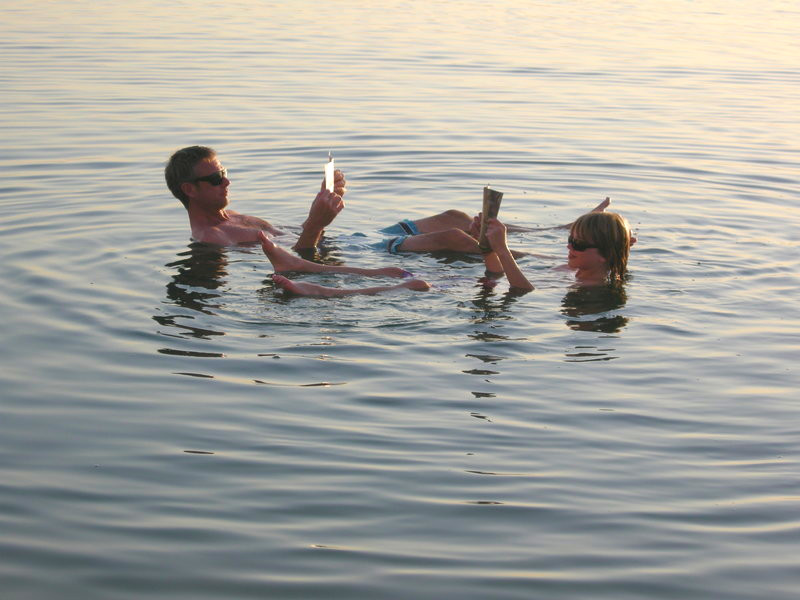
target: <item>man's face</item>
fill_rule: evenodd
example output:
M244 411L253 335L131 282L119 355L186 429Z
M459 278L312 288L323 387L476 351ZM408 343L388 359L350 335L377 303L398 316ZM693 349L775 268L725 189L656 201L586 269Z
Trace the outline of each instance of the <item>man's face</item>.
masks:
M187 194L190 198L191 203L196 207L211 211L223 210L228 204L228 189L230 182L224 174L219 185L215 185L208 181L195 181L188 184ZM195 167L195 179L209 176L222 171L223 166L216 156L199 162Z

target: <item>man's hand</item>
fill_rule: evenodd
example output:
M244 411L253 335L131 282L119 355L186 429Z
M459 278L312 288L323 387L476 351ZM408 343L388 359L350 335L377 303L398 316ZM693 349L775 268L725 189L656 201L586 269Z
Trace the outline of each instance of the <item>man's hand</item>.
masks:
M305 230L321 230L331 223L335 218L344 208L344 201L340 195L323 189L318 194L312 203L310 208L308 217L303 226Z
M480 234L480 229L482 218L482 213L479 213L475 216L474 216L469 228L468 234L477 240Z
M325 227L331 223L335 218L344 208L344 203L340 195L331 192L323 188L317 195L310 208L308 217L302 225L302 231L294 249L313 248L317 245Z
M334 175L334 193L341 197L343 197L346 191L346 180L344 174L339 170L335 170ZM326 190L324 177L320 189L321 192Z
M310 208L308 217L302 225L303 230L294 249L315 248L324 230L344 208L344 202L342 198L346 190L346 180L341 170L336 170L334 174L334 193L330 192L326 189L324 177L320 189Z

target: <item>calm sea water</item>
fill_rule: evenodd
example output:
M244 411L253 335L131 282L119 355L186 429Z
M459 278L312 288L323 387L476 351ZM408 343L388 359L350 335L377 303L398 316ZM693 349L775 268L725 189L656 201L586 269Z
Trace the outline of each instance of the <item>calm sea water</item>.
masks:
M0 412L0 594L5 599L392 598L526 599L535 598L796 598L800 579L800 456L798 251L800 244L798 9L795 2L385 2L370 8L358 2L33 2L0 6L0 103L2 390ZM191 244L184 211L163 185L162 166L173 149L192 144L214 145L231 174L233 208L288 226L303 220L330 149L349 178L347 207L328 232L328 259L361 266L402 266L434 283L433 291L331 300L287 298L271 286L270 265L258 248L217 249ZM477 212L486 183L505 192L502 215L509 223L546 226L567 222L608 195L639 233L625 292L617 295L575 292L553 258L521 261L538 290L521 298L479 288L480 264L459 256L391 256L369 248L383 225L452 208ZM563 230L514 235L513 246L557 257L566 254ZM376 283L352 276L299 276L338 287Z

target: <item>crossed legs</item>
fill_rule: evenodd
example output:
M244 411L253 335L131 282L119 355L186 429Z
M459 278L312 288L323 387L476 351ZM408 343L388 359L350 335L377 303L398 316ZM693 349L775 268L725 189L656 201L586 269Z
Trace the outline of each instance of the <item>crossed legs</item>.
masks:
M408 236L398 248L399 251L414 252L450 251L468 253L480 253L481 251L474 236L475 220L461 210L448 210L440 214L413 221L420 233L416 235ZM509 225L506 229L510 232L526 232L539 231L540 229ZM610 205L610 198L607 197L590 212L602 212ZM556 227L558 228L569 228L572 223ZM516 257L524 256L523 253L513 252Z
M333 273L346 273L377 277L408 278L411 274L403 269L392 267L373 269L332 265L324 265L303 259L294 255L273 243L264 233L260 232L259 237L263 250L276 272L294 271L316 273L326 272ZM360 294L372 294L399 289L409 289L417 291L426 291L431 288L427 282L417 279L409 279L396 285L349 289L332 288L311 283L293 281L277 273L273 277L274 283L288 292L296 295L322 297L336 297Z

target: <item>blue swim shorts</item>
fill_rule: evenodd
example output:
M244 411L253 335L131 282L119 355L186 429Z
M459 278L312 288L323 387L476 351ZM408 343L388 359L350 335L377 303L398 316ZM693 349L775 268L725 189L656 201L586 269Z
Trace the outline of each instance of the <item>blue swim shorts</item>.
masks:
M382 244L388 252L392 254L397 254L401 252L399 248L402 244L409 236L399 236L385 240Z
M404 235L417 235L421 233L413 221L408 219L404 219L396 224L380 230L380 232L389 235L399 236Z
M419 234L420 232L414 222L408 219L404 219L396 224L380 230L381 233L396 236L385 240L382 244L389 253L396 254L400 251L399 248L406 239L410 236Z

